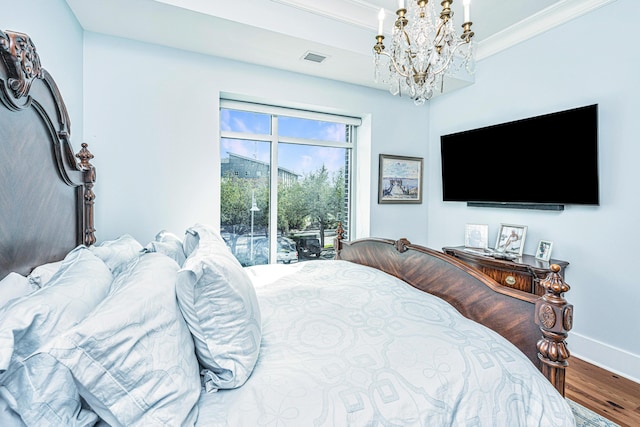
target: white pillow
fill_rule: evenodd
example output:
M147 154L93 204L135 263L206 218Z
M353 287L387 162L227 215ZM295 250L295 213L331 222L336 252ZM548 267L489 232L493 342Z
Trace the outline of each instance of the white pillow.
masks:
M0 280L0 307L2 307L15 299L29 294L38 289L39 287L29 282L30 281L26 277L14 272L10 272L4 279Z
M109 240L90 247L89 248L93 253L103 260L114 274L114 275L118 273L119 269L124 268L130 260L140 255L143 250L143 246L136 240L131 235L125 234L114 240Z
M83 319L109 292L112 279L111 273L103 261L94 255L85 246L79 246L66 256L60 268L54 275L47 286L34 292L27 298L16 299L0 309L0 373L8 369L10 364L23 359L38 349L43 342L63 332ZM3 377L0 375L0 385Z
M144 248L145 252L156 252L164 254L175 260L181 267L186 258L183 247L183 241L176 235L165 230L161 230L155 237L154 241L151 242Z
M96 413L111 426L157 425L178 426L194 425L198 412L196 404L200 394L199 368L190 333L177 305L175 294L175 279L179 267L173 260L162 254L151 253L141 255L129 264L126 271L114 278L112 291L104 301L80 323L46 345L40 350L50 354L71 371L81 395Z
M62 264L62 261L57 261L55 262L47 263L34 268L31 272L27 277L30 282L38 287L44 286L58 270Z
M184 252L186 257L189 257L197 247L201 238L209 242L218 242L226 245L224 240L216 229L204 224L196 224L186 230L183 245Z
M192 246L190 254L178 274L176 285L176 292L180 308L194 338L198 359L203 367L204 383L207 391L240 387L247 380L254 368L258 357L262 335L261 330L261 317L255 290L248 275L230 251L220 236L213 229L200 225L191 228L185 239Z

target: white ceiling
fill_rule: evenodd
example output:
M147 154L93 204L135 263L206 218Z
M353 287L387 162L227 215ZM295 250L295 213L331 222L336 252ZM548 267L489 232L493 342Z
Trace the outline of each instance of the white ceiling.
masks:
M65 0L85 30L273 67L365 86L380 88L373 80L372 49L377 31L377 13L382 6L386 11L385 32L390 32L397 5L397 0L236 0L232 1L212 0ZM477 59L482 59L614 0L471 0L471 17L475 39L478 44ZM320 64L301 59L308 52L320 54L328 58ZM461 0L454 0L452 7L456 25L461 24Z

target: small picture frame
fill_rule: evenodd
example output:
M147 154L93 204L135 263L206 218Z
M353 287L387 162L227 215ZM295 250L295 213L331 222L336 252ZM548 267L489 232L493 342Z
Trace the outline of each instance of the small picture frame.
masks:
M535 257L536 259L544 261L549 261L551 257L551 253L553 245L553 241L544 240L540 240L537 246Z
M502 223L500 227L497 237L495 248L497 252L514 255L518 257L522 257L527 230L527 226L522 225L508 224Z
M465 224L465 247L469 248L482 249L488 249L488 224Z
M379 177L378 200L378 204L397 203L409 203L422 204L423 169L423 158L392 155L380 154L379 159Z

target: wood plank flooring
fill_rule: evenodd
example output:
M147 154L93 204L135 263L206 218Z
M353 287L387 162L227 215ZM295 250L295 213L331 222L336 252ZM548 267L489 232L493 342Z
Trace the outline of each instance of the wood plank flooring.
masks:
M571 400L591 410L624 427L640 427L640 384L634 382L589 363L571 356L566 374L565 396Z

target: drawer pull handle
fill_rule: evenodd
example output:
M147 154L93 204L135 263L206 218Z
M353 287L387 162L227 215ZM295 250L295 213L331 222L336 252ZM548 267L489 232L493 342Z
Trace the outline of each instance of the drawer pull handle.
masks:
M513 276L510 275L505 278L505 283L508 285L514 285L516 282L516 280L514 276Z

